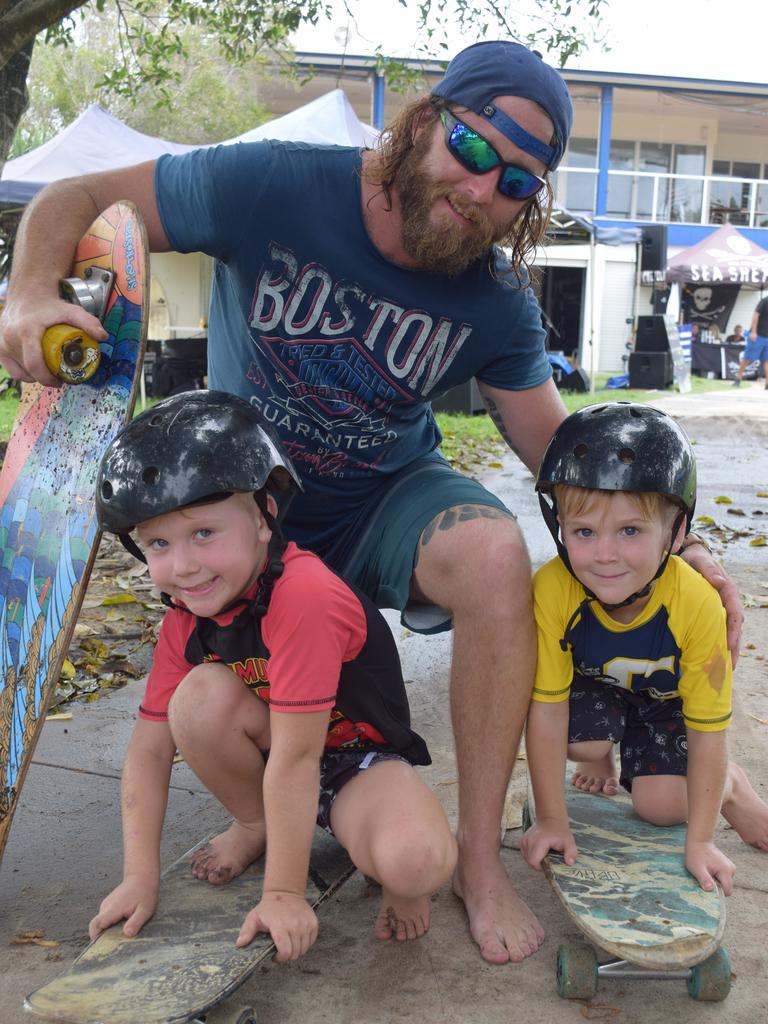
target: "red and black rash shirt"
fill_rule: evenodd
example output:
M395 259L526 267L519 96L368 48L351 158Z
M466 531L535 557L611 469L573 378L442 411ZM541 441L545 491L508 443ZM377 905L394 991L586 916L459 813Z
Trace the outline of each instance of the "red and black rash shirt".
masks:
M254 614L254 602L246 600L215 618L203 619L177 606L165 614L139 715L146 720L165 721L172 693L194 666L207 661L224 661L274 712L297 713L327 709L331 712L325 749L377 748L396 751L414 764L431 764L425 741L410 729L410 715L397 649L386 621L372 602L329 570L317 556L290 543L283 554L284 571L276 582L265 615ZM253 599L259 581L245 597Z

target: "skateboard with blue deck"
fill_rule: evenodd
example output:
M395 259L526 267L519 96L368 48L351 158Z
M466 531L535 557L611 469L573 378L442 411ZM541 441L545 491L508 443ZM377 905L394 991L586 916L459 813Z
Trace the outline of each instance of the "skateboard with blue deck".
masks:
M725 901L720 889L706 893L684 867L685 826L656 827L635 816L628 794L606 797L583 792L565 781L567 808L578 854L575 864L566 865L561 854L551 850L544 862L544 871L570 920L593 945L565 944L558 949L556 979L559 994L565 998L590 999L596 994L599 977L686 980L689 994L695 999L717 1001L724 999L730 990L730 966L726 952L719 947L725 925ZM536 819L533 798L530 791L523 816L526 829ZM593 946L613 958L600 964Z
M67 292L72 298L95 301L88 310L97 311L109 336L94 356L90 339L71 328L53 329L59 375L81 383L64 383L59 389L25 384L0 476L0 859L4 850L21 791L70 642L99 544L94 511L96 474L103 451L131 415L135 399L147 329L149 301L149 276L145 231L135 207L126 202L112 205L96 220L77 246Z
M235 947L235 940L245 916L259 902L263 881L264 862L262 858L228 884L215 886L193 878L190 866L191 850L162 873L158 910L134 939L123 936L122 922L99 935L65 973L26 997L25 1008L38 1017L61 1024L182 1024L203 1021L207 1024L256 1024L256 1012L249 1006L237 1005L229 998L276 949L268 932L259 934L246 948ZM316 911L356 871L346 852L332 837L318 830L312 850L306 898Z

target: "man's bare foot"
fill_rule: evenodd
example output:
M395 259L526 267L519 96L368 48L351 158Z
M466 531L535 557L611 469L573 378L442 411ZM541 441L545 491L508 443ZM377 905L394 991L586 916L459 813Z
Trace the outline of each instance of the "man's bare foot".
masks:
M731 761L728 766L731 797L723 803L722 814L728 822L738 833L744 842L764 851L768 851L768 806L756 793L743 770Z
M193 855L191 862L191 870L194 877L212 884L225 884L243 872L264 851L266 844L266 826L248 827L234 821L229 829L217 836Z
M386 941L394 936L398 942L422 937L429 928L430 914L430 901L428 895L411 899L395 896L386 889L382 889L382 901L374 928L374 938Z
M479 866L476 861L470 865L462 865L461 858L453 880L453 890L463 900L468 915L471 933L485 961L496 964L521 961L538 951L544 939L544 931L534 915L516 893L501 861L497 857Z
M615 773L615 766L612 751L599 761L577 763L571 778L571 782L573 786L583 791L601 795L610 796L616 795L619 791L619 781Z

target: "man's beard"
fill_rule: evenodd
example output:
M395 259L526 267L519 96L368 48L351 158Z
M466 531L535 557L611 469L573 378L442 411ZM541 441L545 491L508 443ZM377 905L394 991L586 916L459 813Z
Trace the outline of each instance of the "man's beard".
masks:
M413 147L403 159L394 182L400 204L402 220L401 230L403 247L420 269L453 277L457 276L482 257L486 255L493 244L509 236L514 218L497 228L478 205L447 186L435 183L424 170L424 158L430 146L430 134L425 132L417 137ZM435 203L445 196L454 208L473 223L473 229L464 229L447 214L433 221L429 220Z

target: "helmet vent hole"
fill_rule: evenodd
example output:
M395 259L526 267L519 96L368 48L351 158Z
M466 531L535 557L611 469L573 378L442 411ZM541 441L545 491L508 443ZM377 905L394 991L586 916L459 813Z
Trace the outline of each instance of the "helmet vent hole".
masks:
M643 410L632 407L629 411L631 416L637 418L641 418L643 414Z
M150 466L145 469L142 474L142 479L145 484L152 486L158 484L160 477L160 470L154 466Z
M624 448L619 451L618 455L619 461L625 464L632 464L635 460L635 454L633 450L628 448Z
M108 481L104 481L102 484L101 492L104 500L109 501L113 496L113 489L111 483Z
M158 414L153 416L150 420L150 426L161 426L163 422L163 417Z
M582 458L587 455L589 450L587 444L581 443L575 446L573 451L574 455L578 458Z

